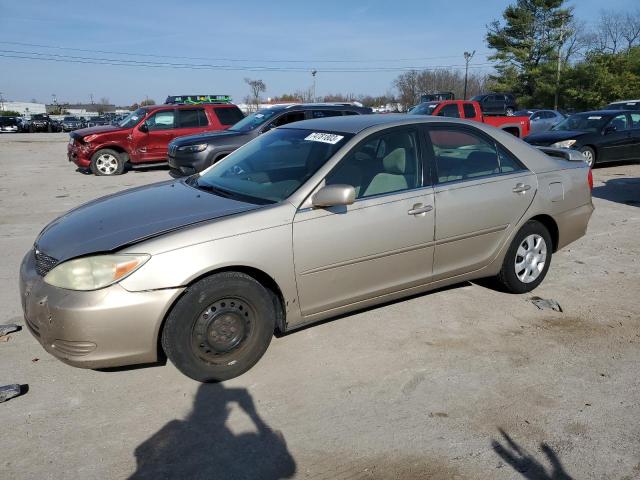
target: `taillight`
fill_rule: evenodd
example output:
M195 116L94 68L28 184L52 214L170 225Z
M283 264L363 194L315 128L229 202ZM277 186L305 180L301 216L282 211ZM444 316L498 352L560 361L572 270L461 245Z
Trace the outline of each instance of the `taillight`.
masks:
M589 168L588 175L588 183L590 190L593 190L593 179L592 170L593 169Z

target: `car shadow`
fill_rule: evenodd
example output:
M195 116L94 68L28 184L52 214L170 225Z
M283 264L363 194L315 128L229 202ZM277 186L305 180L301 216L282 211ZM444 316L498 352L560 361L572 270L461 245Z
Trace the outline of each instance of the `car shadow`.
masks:
M592 191L592 196L610 201L638 207L640 207L640 177L622 177L610 179L604 182L605 184L594 187Z
M272 430L261 418L250 394L245 388L226 388L222 383L201 385L196 395L192 412L185 420L172 420L134 450L138 468L129 479L148 479L171 478L200 479L257 479L270 480L292 478L296 471L296 462L289 452L282 432ZM226 424L234 403L251 419L256 431L234 434Z
M498 429L503 439L504 444L494 439L491 442L491 446L496 454L524 478L530 480L574 480L565 470L556 452L547 443L541 443L540 448L550 465L549 469L541 462L515 442L508 434L501 429Z

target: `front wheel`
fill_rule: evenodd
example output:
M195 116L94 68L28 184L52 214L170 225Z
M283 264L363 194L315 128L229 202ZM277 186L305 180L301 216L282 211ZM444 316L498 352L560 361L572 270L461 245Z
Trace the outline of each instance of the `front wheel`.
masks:
M97 176L106 176L119 175L123 173L125 165L125 163L120 153L110 149L101 149L92 156L90 167L92 172Z
M162 346L166 355L181 372L193 379L202 382L222 381L239 376L258 362L267 349L273 335L276 321L276 310L272 294L253 278L245 274L237 272L224 272L205 278L192 285L176 304L167 318L161 337Z
M596 159L596 154L593 148L586 146L581 148L580 149L580 150L585 158L586 161L589 166L589 167L593 167L595 165Z
M505 256L501 270L497 278L500 284L508 291L512 293L525 293L533 290L542 282L548 271L552 255L552 241L548 230L542 223L533 220L526 223L515 236Z

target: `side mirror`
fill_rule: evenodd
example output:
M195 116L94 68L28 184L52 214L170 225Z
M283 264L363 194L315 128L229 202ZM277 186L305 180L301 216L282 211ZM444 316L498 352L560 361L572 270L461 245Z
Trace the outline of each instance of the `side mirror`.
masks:
M144 133L148 133L149 131L148 124L147 126L146 122L143 122L138 128L138 130Z
M328 185L321 188L312 198L312 205L315 207L320 208L336 206L344 206L353 204L355 200L355 190L353 186L342 184L337 184L333 185Z
M609 125L603 128L603 135L606 135L614 133L618 130L617 129L614 125Z

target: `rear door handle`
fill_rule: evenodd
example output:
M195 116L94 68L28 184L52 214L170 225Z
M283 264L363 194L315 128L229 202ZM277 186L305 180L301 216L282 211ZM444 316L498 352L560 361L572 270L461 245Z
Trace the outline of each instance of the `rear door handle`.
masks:
M524 193L532 188L531 187L530 185L526 185L522 183L517 183L515 187L511 190L515 193Z
M417 215L426 213L431 211L434 208L430 205L422 206L422 204L415 204L414 207L407 212L410 215Z

